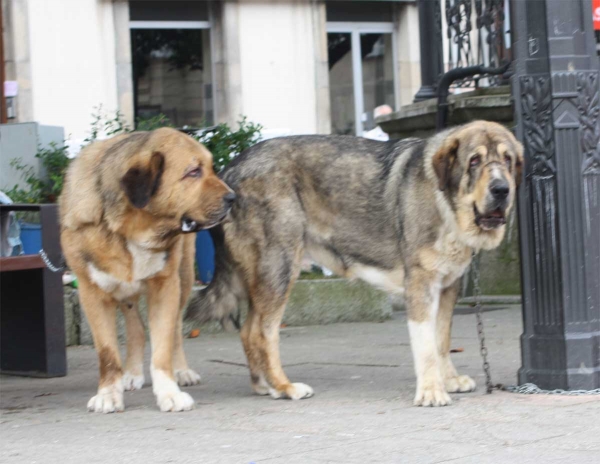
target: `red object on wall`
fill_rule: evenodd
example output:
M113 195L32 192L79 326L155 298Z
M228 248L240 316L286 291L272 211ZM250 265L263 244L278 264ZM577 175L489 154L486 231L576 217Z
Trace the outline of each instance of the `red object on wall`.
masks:
M593 0L592 5L593 16L594 28L596 30L600 30L600 0Z

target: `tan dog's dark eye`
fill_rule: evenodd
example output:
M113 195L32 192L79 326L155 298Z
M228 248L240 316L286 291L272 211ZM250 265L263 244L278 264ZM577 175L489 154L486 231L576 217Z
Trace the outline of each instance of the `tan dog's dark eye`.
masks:
M510 169L512 165L512 161L510 157L511 156L505 155L504 158L504 160L508 168Z
M202 169L199 167L188 172L185 177L200 178L202 175Z
M480 165L481 161L481 156L479 155L474 155L470 160L470 167L473 168L474 168Z

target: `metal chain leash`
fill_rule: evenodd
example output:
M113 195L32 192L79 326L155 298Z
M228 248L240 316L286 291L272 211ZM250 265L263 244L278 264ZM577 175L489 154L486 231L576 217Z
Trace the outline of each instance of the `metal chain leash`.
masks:
M477 323L478 336L480 344L480 352L483 362L483 366L486 382L486 393L490 395L495 387L492 382L490 367L489 363L487 359L488 352L485 341L485 336L482 317L481 292L479 281L480 274L479 271L479 262L476 261L477 255L473 250L472 262L474 290L475 304Z
M480 274L479 271L479 262L476 260L477 256L473 250L472 259L473 281L478 335L480 346L480 352L483 362L483 366L486 382L486 393L490 394L496 389L513 393L528 394L562 395L567 396L594 395L600 395L600 388L591 390L567 390L561 389L545 390L532 383L526 383L522 385L512 385L506 386L502 384L493 384L491 376L490 365L487 358L488 352L485 341L485 336L483 324L481 298L481 291L479 281Z
M50 260L46 253L43 249L39 249L39 254L44 263L50 271L55 273L58 272L62 272L67 268L64 264L64 258L61 259L62 263L62 264L58 266L54 266L52 262Z
M502 386L502 391L507 391L512 393L529 394L563 395L566 396L595 395L600 395L600 388L589 390L567 390L561 389L547 390L541 389L532 383L526 383L519 386L514 385L508 386Z

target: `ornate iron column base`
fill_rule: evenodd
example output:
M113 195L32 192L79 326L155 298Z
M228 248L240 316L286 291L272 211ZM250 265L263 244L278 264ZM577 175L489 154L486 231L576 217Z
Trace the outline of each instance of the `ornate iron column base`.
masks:
M600 373L597 360L600 334L579 334L548 336L522 334L521 339L523 364L518 373L518 384L533 383L544 389L576 389L589 390L600 388ZM577 338L581 336L585 338Z
M592 0L571 0L567 9L562 0L511 1L511 6L515 73L512 84L515 103L516 134L525 146L526 176L520 189L518 202L521 248L524 332L522 336L522 367L519 372L519 383L532 382L545 389L600 389L600 121L599 74L592 23Z

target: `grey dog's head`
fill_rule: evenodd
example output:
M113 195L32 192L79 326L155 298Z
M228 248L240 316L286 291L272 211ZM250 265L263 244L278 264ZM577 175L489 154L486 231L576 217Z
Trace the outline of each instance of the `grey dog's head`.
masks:
M439 181L439 189L447 193L459 228L469 245L479 248L490 249L498 245L504 236L506 219L514 203L517 185L521 182L523 161L523 148L510 131L497 123L482 121L475 121L451 131L432 158L433 168Z

